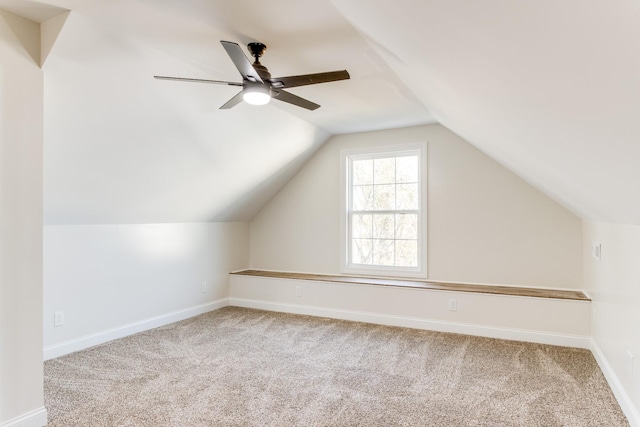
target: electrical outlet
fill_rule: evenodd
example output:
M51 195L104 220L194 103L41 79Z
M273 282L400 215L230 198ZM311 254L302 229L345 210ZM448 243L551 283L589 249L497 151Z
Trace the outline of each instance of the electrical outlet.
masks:
M301 297L302 292L301 291L301 286L296 286L295 289L295 296L297 297Z
M64 325L64 311L54 312L54 327L56 327Z
M207 291L207 283L205 282L201 282L201 293L206 293Z
M448 310L451 311L457 311L457 300L454 298L449 298L448 303Z
M626 350L627 362L627 372L630 378L633 378L634 374L634 366L635 358L633 354L630 350Z

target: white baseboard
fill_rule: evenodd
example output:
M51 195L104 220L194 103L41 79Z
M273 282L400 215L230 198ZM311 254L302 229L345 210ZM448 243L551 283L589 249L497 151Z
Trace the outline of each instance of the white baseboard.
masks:
M591 350L598 364L623 411L629 422L631 427L640 427L640 413L636 407L628 394L625 390L622 384L600 348L595 341L596 340L591 339Z
M43 356L44 360L48 360L98 345L106 342L165 325L218 309L228 305L228 298L224 298L219 300L154 317L107 330L81 337L71 340L45 347L43 351Z
M316 316L378 324L453 333L502 339L572 347L590 349L591 345L590 337L558 334L536 331L450 322L385 314L336 309L323 307L318 307L231 297L228 304L234 306Z
M44 427L47 423L47 411L44 406L37 409L24 414L1 423L0 422L0 427Z

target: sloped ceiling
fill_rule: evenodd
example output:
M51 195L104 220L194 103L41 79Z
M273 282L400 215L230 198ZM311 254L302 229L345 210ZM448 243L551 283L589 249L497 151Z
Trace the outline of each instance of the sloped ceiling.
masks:
M178 1L148 0L107 1L50 1L71 11L45 63L45 157L44 186L46 224L139 223L249 220L332 134L434 122L425 106L408 90L364 38L328 2L254 1ZM236 87L154 80L154 74L241 82L241 77L218 41L231 40L243 45L250 41L260 41L269 46L262 61L275 76L348 69L353 79L290 90L323 106L312 112L275 101L263 108L241 104L228 111L217 109L238 91Z
M582 217L607 222L640 224L640 50L640 3L633 0L609 2L591 0L535 1L488 0L484 1L408 0L377 2L373 9L366 0L335 0L334 4L353 25L372 40L389 65L440 122Z
M582 217L609 222L640 224L640 201L636 189L640 176L640 55L636 46L640 36L640 3L633 0L602 1L406 0L373 3L367 0L270 1L246 0L42 0L35 3L72 10L45 64L45 215L47 223L167 222L250 219L271 196L331 134L430 123L437 120ZM266 107L239 106L226 112L216 109L235 93L234 88L152 80L154 74L225 80L240 78L218 41L261 41L269 46L262 62L277 76L347 68L352 80L296 89L295 93L322 104L322 109L312 112L274 102Z

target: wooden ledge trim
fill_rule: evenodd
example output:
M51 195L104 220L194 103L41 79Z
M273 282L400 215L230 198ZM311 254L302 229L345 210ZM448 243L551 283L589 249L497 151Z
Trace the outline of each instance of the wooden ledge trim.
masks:
M462 284L433 282L416 279L388 279L368 277L335 275L279 272L249 269L230 273L236 275L275 278L343 283L388 286L406 287L433 290L478 293L500 295L518 296L585 301L592 301L583 292L569 290L489 285Z

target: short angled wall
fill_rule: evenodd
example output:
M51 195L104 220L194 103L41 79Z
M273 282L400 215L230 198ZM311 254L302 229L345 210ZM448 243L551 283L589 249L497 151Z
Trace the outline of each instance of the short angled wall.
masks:
M157 326L162 322L169 323L198 313L201 307L213 307L218 300L226 300L228 296L228 272L248 265L249 229L247 222L222 223L114 224L90 225L45 225L43 239L43 298L41 310L44 314L41 327L46 359L54 357ZM56 313L62 313L63 325L55 326Z
M585 301L473 293L388 286L342 283L240 275L232 274L230 278L230 305L284 312L319 316L381 324L530 342L590 349L590 301ZM449 299L455 299L456 311L449 311Z

